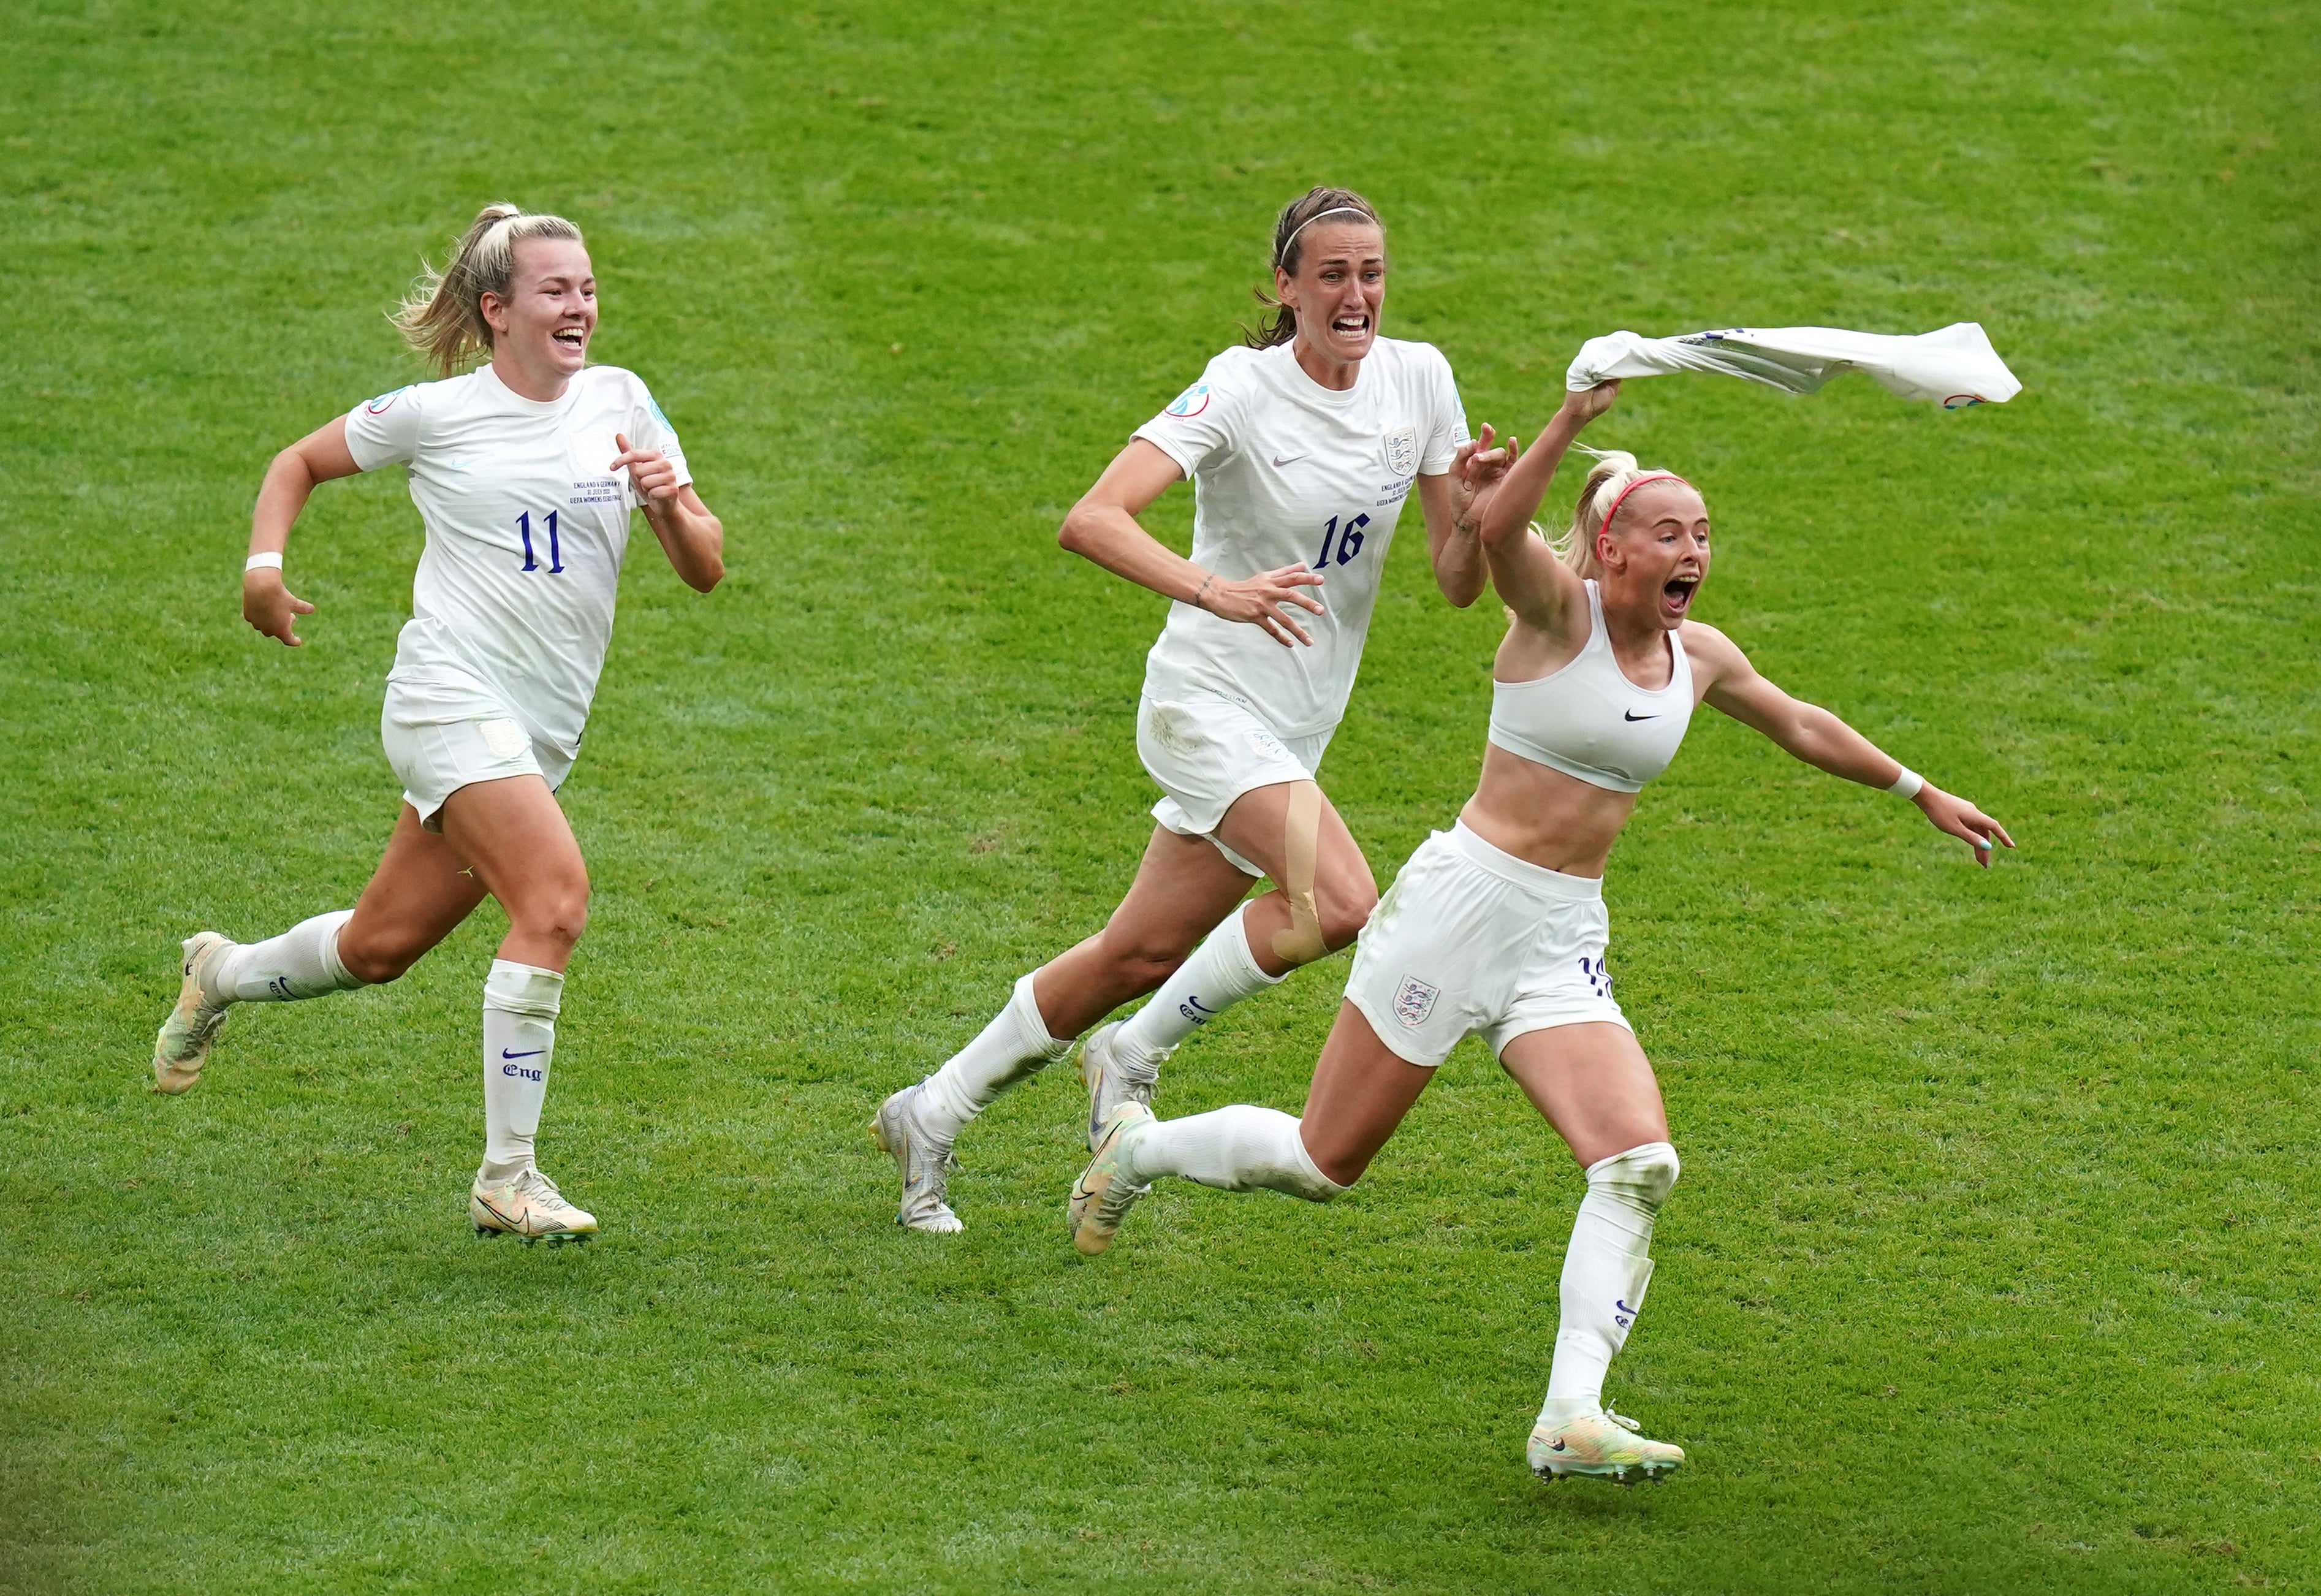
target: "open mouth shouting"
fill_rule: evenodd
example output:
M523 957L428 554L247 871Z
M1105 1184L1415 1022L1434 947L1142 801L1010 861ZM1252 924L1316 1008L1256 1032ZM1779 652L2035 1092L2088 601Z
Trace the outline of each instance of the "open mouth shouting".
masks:
M1697 574L1675 577L1664 585L1662 603L1663 614L1668 617L1680 619L1686 615L1700 580Z
M1332 332L1340 337L1352 339L1367 336L1371 330L1371 317L1364 312L1350 315L1343 315L1333 317L1330 324Z
M577 324L567 324L551 333L551 340L566 351L577 355L584 353L588 333L586 328Z

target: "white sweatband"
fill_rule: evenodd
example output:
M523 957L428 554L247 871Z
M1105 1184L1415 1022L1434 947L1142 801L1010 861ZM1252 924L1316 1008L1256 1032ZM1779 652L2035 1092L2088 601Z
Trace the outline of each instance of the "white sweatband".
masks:
M284 561L282 553L278 552L250 554L245 563L245 571L265 569L282 570Z
M1913 799L1925 786L1923 778L1907 767L1902 767L1898 777L1886 790L1893 795Z

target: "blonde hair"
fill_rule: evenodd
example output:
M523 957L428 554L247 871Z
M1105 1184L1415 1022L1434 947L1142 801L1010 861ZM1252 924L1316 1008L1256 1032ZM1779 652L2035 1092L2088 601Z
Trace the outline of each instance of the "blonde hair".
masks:
M503 202L485 205L456 246L448 263L439 271L425 264L400 307L389 316L406 342L448 378L478 357L487 357L493 349L493 331L480 311L480 296L487 292L505 299L510 293L515 243L532 238L583 240L578 227L559 215L525 213L519 206Z
M1641 468L1634 454L1623 451L1588 451L1596 457L1576 501L1570 524L1550 541L1555 554L1583 579L1595 579L1604 573L1596 552L1598 534L1606 529L1606 519L1629 488L1648 480L1684 480L1670 471Z

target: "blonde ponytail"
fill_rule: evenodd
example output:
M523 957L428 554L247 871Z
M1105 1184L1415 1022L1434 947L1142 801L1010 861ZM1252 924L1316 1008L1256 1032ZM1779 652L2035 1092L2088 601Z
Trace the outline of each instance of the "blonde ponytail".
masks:
M400 307L389 316L407 342L448 378L478 357L489 357L494 336L479 308L480 296L487 292L505 299L511 289L514 244L528 238L582 240L581 233L572 223L553 214L527 213L505 202L485 205L457 245L449 261L440 272L425 265Z
M1570 524L1550 542L1560 560L1584 579L1597 579L1604 573L1597 553L1597 540L1629 488L1652 479L1683 480L1670 471L1642 469L1633 454L1623 451L1590 451L1596 457L1576 501Z

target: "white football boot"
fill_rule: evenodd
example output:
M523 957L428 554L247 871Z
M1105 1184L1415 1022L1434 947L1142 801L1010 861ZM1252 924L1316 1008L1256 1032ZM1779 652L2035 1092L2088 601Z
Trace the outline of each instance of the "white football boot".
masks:
M596 1217L569 1203L554 1182L535 1168L527 1167L508 1181L487 1183L479 1174L470 1189L470 1218L478 1235L510 1234L527 1241L584 1242L597 1231Z
M1154 1079L1131 1079L1124 1074L1117 1048L1117 1035L1125 1022L1114 1020L1090 1034L1081 1046L1080 1072L1090 1097L1088 1141L1091 1153L1098 1146L1105 1126L1125 1103L1133 1102L1149 1108L1155 1082Z
M904 1227L934 1236L959 1233L964 1227L947 1202L947 1172L956 1165L948 1139L939 1140L924 1129L914 1109L924 1082L900 1090L884 1099L869 1129L880 1149L895 1159L903 1185L896 1222Z
M222 953L237 945L218 933L204 931L182 943L181 987L177 1002L157 1035L152 1062L156 1091L172 1095L182 1094L196 1084L215 1036L228 1016L225 1005L210 1005L204 992L203 976Z
M1680 1447L1641 1436L1639 1423L1606 1408L1601 1413L1582 1415L1555 1426L1540 1425L1529 1435L1526 1460L1534 1473L1549 1482L1568 1476L1607 1479L1623 1485L1658 1482L1684 1465L1685 1455Z
M1126 1102L1107 1122L1093 1157L1075 1184L1068 1202L1067 1216L1073 1244L1081 1254L1093 1256L1109 1247L1133 1201L1151 1191L1150 1184L1135 1184L1128 1175L1127 1154L1133 1142L1154 1119L1142 1103Z

